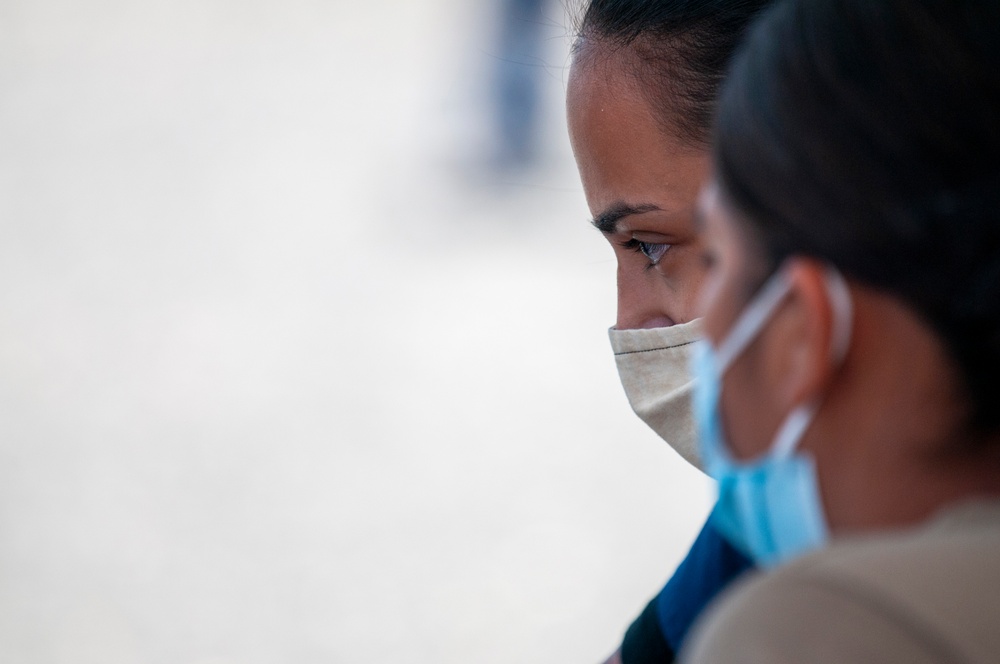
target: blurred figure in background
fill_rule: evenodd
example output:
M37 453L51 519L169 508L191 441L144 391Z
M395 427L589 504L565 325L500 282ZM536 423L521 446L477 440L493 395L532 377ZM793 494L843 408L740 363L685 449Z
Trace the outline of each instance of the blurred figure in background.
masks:
M709 266L700 301L706 339L695 354L695 402L702 458L721 488L715 523L772 572L752 575L718 604L685 650L684 661L701 663L882 662L1000 662L1000 390L1000 172L1000 4L975 0L795 0L776 5L755 29L723 89L715 130L713 180L702 197L704 263Z
M532 165L538 156L536 145L544 70L544 7L547 0L499 0L498 44L495 59L493 94L494 121L497 144L494 167L500 172L521 170Z
M697 193L708 175L710 126L716 95L727 63L751 20L768 2L764 0L593 0L586 7L578 30L567 97L570 136L594 225L609 241L618 262L618 315L609 335L623 385L634 411L681 455L697 465L690 401L689 351L702 332L693 304L704 275L701 243L693 221ZM708 523L671 580L627 630L621 649L608 661L641 664L672 661L693 621L715 594L749 566L749 559Z

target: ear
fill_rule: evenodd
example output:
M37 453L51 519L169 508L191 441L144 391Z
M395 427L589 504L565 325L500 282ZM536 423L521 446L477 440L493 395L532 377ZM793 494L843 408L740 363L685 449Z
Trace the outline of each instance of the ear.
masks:
M783 266L790 288L784 305L775 316L772 333L768 335L768 366L773 372L770 378L773 382L777 404L784 412L790 412L794 407L815 400L825 393L834 374L838 360L833 357L834 311L827 285L827 272L823 263L809 258L792 258Z

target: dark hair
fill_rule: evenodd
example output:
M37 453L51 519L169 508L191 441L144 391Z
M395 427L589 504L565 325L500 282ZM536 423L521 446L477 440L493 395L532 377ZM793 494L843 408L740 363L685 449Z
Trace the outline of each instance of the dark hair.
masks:
M848 277L899 298L934 329L955 362L968 402L970 431L981 435L1000 432L1000 202L1000 3L981 0L794 0L778 5L759 21L736 60L721 94L715 130L715 165L721 191L774 267L792 254L807 255L833 263Z
M639 88L659 114L662 124L684 142L701 147L707 145L718 92L728 64L749 23L772 0L591 0L578 23L575 51L591 40L614 49L632 47L635 57L635 74Z

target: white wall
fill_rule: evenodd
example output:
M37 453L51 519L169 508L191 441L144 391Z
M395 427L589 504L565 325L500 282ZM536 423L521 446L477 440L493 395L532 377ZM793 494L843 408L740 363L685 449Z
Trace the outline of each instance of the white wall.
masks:
M605 330L614 318L614 260L587 220L559 109L568 47L560 8L553 8L546 155L542 166L497 185L476 172L483 132L484 11L455 0L344 2L313 0L0 0L0 662L142 664L442 662L594 662L615 646L625 626L672 570L706 513L706 484L631 414L617 381Z

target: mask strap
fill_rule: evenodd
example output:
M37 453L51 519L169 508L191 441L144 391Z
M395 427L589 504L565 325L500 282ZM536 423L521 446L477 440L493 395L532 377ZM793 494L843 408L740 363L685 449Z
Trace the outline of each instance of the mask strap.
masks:
M812 421L818 409L818 402L812 402L795 408L784 421L776 436L773 444L768 454L776 459L784 458L790 455L794 450Z
M853 322L853 307L851 295L845 280L838 270L828 266L826 276L827 290L830 297L834 320L831 344L831 356L835 362L841 362L845 357L850 344Z
M853 308L849 290L843 277L834 267L828 267L826 276L827 290L830 297L834 317L830 353L836 363L843 361L849 347L853 318ZM783 458L789 456L794 450L812 421L819 407L820 399L801 406L791 412L779 430L769 454L775 458Z
M782 269L771 276L739 318L727 337L720 346L716 354L717 360L717 369L721 378L730 364L759 333L781 301L789 293L790 287Z

